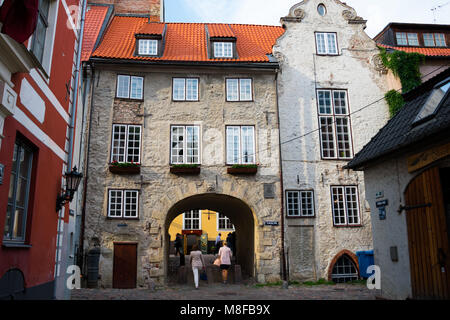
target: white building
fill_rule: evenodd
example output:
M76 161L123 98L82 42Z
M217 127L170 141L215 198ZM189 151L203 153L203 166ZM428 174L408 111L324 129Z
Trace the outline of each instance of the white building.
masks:
M386 72L379 59L379 51L374 41L370 39L364 31L366 21L358 17L354 9L336 0L306 0L291 7L287 17L282 18L281 22L286 31L278 40L273 52L280 64L278 87L283 180L286 255L290 279L327 279L339 282L358 278L358 264L357 251L372 249L372 237L369 207L365 199L363 173L342 169L346 164L388 120L388 109L383 97L387 91Z

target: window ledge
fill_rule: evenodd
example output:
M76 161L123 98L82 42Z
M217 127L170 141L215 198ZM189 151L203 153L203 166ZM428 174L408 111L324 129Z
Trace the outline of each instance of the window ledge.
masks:
M140 174L140 166L130 166L122 167L110 164L109 166L109 170L111 173L120 174Z
M227 169L227 173L230 174L236 174L249 175L253 175L257 173L258 168L256 167L228 167Z
M2 244L3 247L8 248L32 248L32 245L28 244L21 243L17 243L5 241Z

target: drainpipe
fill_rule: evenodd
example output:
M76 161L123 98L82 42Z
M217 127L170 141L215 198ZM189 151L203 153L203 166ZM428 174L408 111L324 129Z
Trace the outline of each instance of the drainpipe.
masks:
M282 273L283 273L282 277L284 281L287 281L288 277L286 270L285 242L285 234L284 211L284 189L283 185L282 154L281 150L282 146L281 141L281 134L280 117L279 112L278 79L278 74L280 70L278 68L275 75L276 97L276 101L277 117L279 132L278 136L279 140L279 154L280 176L281 200L281 243Z

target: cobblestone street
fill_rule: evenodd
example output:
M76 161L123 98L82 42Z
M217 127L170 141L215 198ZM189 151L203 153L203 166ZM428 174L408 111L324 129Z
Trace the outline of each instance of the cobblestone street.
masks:
M375 300L375 291L368 290L365 285L359 284L313 285L315 286L297 285L291 285L288 289L284 289L279 286L268 286L258 287L254 285L238 285L230 284L226 285L220 284L207 285L206 282L200 284L199 290L195 290L192 286L181 285L166 287L158 287L154 290L146 289L85 289L73 290L72 295L72 300L206 300L316 300Z

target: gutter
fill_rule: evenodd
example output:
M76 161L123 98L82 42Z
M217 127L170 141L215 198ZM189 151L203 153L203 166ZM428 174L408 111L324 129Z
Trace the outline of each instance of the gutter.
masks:
M156 61L140 60L118 59L92 58L89 61L100 64L108 64L112 63L116 65L146 65L177 66L185 66L208 67L217 67L224 68L222 67L238 68L275 69L279 69L279 64L275 62L264 62L260 63L242 62L214 62L192 61L162 61L160 60Z

